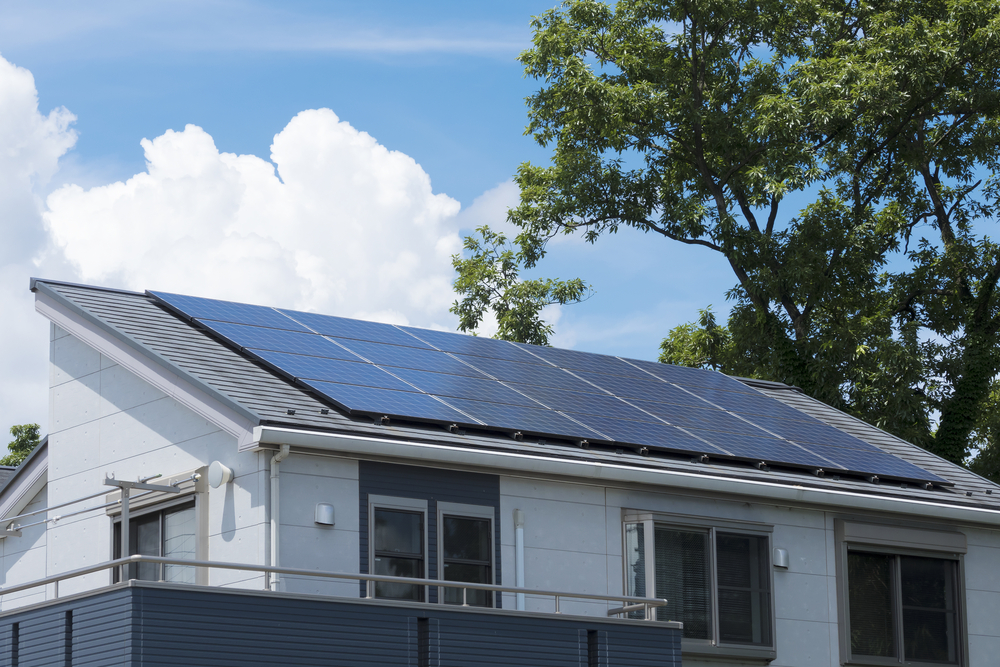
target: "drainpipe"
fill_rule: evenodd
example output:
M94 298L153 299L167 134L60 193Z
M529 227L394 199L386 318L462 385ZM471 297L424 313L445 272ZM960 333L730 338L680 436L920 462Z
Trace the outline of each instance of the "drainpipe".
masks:
M523 588L525 585L524 560L524 511L515 508L514 512L515 534L515 586ZM516 609L521 611L525 610L525 595L522 593L516 593Z
M279 564L279 542L278 537L280 496L279 491L279 463L290 454L290 445L281 445L280 451L270 459L270 499L271 503L270 530L270 564L276 568ZM277 573L271 572L268 590L278 591L279 577Z

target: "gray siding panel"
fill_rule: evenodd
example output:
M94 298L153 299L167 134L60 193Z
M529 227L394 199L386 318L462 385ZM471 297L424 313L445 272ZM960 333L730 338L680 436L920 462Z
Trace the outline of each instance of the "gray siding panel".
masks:
M104 667L173 667L192 664L199 667L300 666L352 667L356 665L389 666L418 665L421 658L441 667L532 665L540 667L579 667L588 665L588 632L598 633L599 664L644 667L680 667L680 630L665 625L594 620L584 618L461 611L436 605L398 606L382 603L255 594L148 584L102 591L86 596L0 616L0 666L11 666L10 627L16 622L20 630L19 667L59 667L66 665L65 614L73 610L72 666ZM421 625L427 630L422 642Z
M72 667L101 667L131 664L132 640L132 597L128 588L108 592L0 617L0 635L3 639L3 645L0 649L0 665L11 665L12 651L11 640L13 624L19 625L18 667L49 667L66 665L67 648L72 648ZM72 647L66 645L66 614L72 610Z
M359 461L359 507L360 565L362 574L368 572L369 535L368 498L369 494L428 500L428 567L430 578L437 579L437 501L494 507L494 518L495 584L501 585L500 547L501 525L499 476L475 473L364 461ZM430 589L430 601L436 602L436 589ZM499 608L500 602L498 595L496 602ZM364 583L360 587L364 595Z

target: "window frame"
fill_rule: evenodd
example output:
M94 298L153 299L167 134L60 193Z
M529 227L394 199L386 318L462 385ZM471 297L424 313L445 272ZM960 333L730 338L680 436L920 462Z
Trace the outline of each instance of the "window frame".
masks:
M957 530L942 530L940 526L929 527L919 524L902 523L883 524L866 519L836 518L834 522L835 534L839 640L841 664L871 667L968 667L968 638L964 559L967 548L965 534ZM899 557L904 556L939 559L953 562L956 614L956 640L957 662L948 663L906 660L904 647L901 641L903 631L901 607L901 577ZM898 658L883 658L872 656L854 656L851 651L851 641L848 569L848 555L851 551L896 556L893 567L893 605L896 616L894 629L900 651Z
M444 554L443 543L444 539L443 522L444 516L463 518L484 519L489 520L490 558L490 579L489 584L495 585L497 576L496 567L496 514L494 506L485 506L439 501L436 503L437 549L437 580L444 580ZM496 608L496 592L489 592L490 603L485 608ZM439 604L445 604L444 585L439 588L437 600Z
M130 506L129 519L130 523L152 514L159 514L159 546L161 555L164 547L164 514L173 509L188 506L194 511L195 529L195 560L199 560L203 541L202 532L201 504L198 493L186 493L165 501L146 504L134 510ZM110 535L111 539L110 552L113 558L120 548L120 526L122 522L121 510L117 508L116 513L111 515L112 521ZM195 584L203 584L203 568L191 566L195 573ZM112 584L121 583L119 568L115 567L110 573ZM159 564L159 578L155 581L163 581L164 565ZM132 537L137 535L130 525L130 543ZM132 565L122 567L138 567Z
M375 566L375 509L384 509L422 514L423 559L423 580L429 580L429 562L430 558L429 547L428 500L370 494L368 495L368 574L374 574ZM394 600L398 602L427 602L429 593L428 585L423 586L423 601L401 600L393 598L378 598L375 594L375 583L371 587L371 594L378 599Z
M777 658L777 639L773 563L773 525L760 522L710 518L698 516L622 510L622 554L623 592L628 590L627 563L625 559L626 549L626 524L643 523L644 539L645 574L648 597L657 597L655 589L655 526L708 534L708 565L710 569L711 639L682 638L682 654L686 656L759 660L768 662ZM719 533L765 538L766 544L769 603L770 645L752 645L720 642L717 559L717 537Z

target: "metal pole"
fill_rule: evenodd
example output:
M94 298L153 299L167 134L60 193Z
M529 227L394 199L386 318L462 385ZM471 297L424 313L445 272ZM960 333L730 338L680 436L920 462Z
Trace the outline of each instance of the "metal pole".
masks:
M122 515L121 524L121 550L120 554L122 558L127 558L129 555L129 506L130 488L126 486L121 488ZM121 581L125 581L131 578L130 565L122 565L122 572Z

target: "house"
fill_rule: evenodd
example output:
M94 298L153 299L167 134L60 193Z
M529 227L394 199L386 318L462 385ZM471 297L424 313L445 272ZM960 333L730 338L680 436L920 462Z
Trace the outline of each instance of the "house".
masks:
M36 310L51 322L49 437L0 489L0 665L353 665L694 665L991 665L1000 653L1000 487L781 384L732 378L706 371L155 292L137 293L35 279Z

